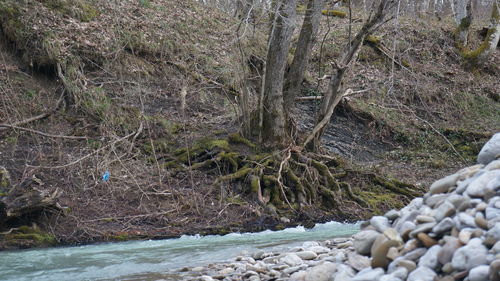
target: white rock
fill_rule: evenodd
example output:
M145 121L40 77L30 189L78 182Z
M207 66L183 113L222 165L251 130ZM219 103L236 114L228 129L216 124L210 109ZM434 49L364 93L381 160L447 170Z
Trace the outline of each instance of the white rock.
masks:
M488 220L492 220L498 218L500 218L500 209L489 207L487 207L486 210L486 219Z
M299 252L294 253L299 257L304 260L313 260L317 258L318 256L315 252L311 251L303 251Z
M381 233L385 231L385 229L389 228L390 226L389 219L383 216L373 216L370 220L370 224L378 231Z
M432 232L438 235L442 234L443 233L452 229L455 224L454 220L448 217L446 217L440 222L432 228Z
M304 271L299 271L294 273L291 275L289 280L292 281L304 281L306 280L307 272L303 270Z
M437 275L433 270L427 267L418 267L418 268L411 272L408 277L407 281L433 281L434 279Z
M378 280L381 281L402 281L402 279L396 277L391 274L389 274L381 276Z
M485 165L493 161L499 156L500 156L500 133L496 133L483 147L479 153L478 156L478 163L485 164Z
M456 184L459 178L459 174L453 174L436 181L432 184L429 190L430 194L437 194L449 192L447 191Z
M462 226L467 227L473 227L473 228L477 227L475 223L475 221L474 217L468 214L461 212L463 213L458 214L458 217Z
M408 270L406 268L402 267L398 267L390 274L393 275L393 276L403 280L407 278L408 274Z
M380 233L376 231L372 230L365 230L359 232L353 236L354 241L353 244L356 251L360 254L366 255L370 253L370 250L375 240Z
M421 257L418 263L419 268L420 267L425 266L431 269L435 270L438 266L439 265L438 258L438 254L441 249L441 245L434 245Z
M489 266L487 265L480 265L470 270L469 275L468 274L469 281L488 281L489 279Z
M500 253L500 241L497 241L493 246L491 249L491 251L493 254L497 254Z
M485 240L491 244L493 244L500 240L500 222L496 222L495 225L488 230L485 236Z
M469 270L475 267L486 263L487 249L482 243L482 240L479 238L471 239L467 245L462 247L455 251L451 262L454 269L462 271L463 270Z
M306 273L305 280L308 281L329 281L336 270L337 267L336 264L329 262L325 262L325 263L315 266L307 270L307 275Z
M386 212L384 216L390 220L393 221L400 217L400 212L394 209L392 209L387 212Z
M319 242L313 241L307 241L303 243L302 246L303 248L307 248L311 247L320 246Z
M329 248L328 248L321 246L312 246L314 247L310 247L306 249L306 250L314 252L317 254L329 253L328 252L330 251Z
M448 217L454 214L456 209L456 207L451 202L447 201L446 201L439 205L439 207L434 210L434 216L438 222L445 218L446 217Z
M485 195L493 193L495 191L487 186L490 181L496 180L496 178L500 176L500 170L493 170L491 171L487 171L480 175L480 176L470 183L466 190L466 194L470 196L471 197L484 197Z
M449 195L450 194L435 194L426 199L425 202L429 207L433 208L439 203L445 200Z
M359 271L365 268L370 267L371 261L368 257L360 255L354 252L350 252L349 254L348 252L348 264L353 268Z
M374 269L370 267L365 269L364 269L354 276L351 280L352 281L373 281L377 280L382 276L384 275L384 270L381 268L376 268Z
M299 265L303 263L303 261L297 254L293 253L288 253L290 254L287 254L279 260L282 262L290 266L295 266Z
M198 280L203 281L214 281L214 279L210 276L204 275L198 278L200 279Z
M500 169L500 159L498 160L496 160L489 163L489 164L484 167L484 170L493 170Z
M350 281L353 276L355 275L355 271L349 266L342 264L338 264L337 266L336 273L334 273L333 278L334 281Z
M340 263L341 263L347 259L347 257L345 253L344 252L340 252L338 253L334 256L335 262Z

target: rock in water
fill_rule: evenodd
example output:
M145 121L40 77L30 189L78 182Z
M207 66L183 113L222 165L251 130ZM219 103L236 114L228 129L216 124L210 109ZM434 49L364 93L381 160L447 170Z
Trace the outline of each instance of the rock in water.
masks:
M478 155L477 159L478 163L486 165L494 160L498 157L500 156L500 133L496 133L483 147Z

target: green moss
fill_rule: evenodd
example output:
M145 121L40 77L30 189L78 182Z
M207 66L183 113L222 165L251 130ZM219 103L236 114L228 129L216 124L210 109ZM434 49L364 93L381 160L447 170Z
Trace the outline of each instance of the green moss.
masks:
M41 2L50 9L62 14L68 16L75 18L83 22L88 22L93 20L100 15L99 11L90 4L89 1L69 0L46 0Z
M22 226L15 230L10 234L5 235L4 240L11 244L19 244L24 245L29 244L33 246L51 246L56 244L57 242L56 238L52 235L44 232L38 229L26 226Z
M399 209L404 206L404 202L398 197L393 194L393 193L369 191L361 191L356 194L363 200L368 203L373 212L369 215L380 215L384 214L387 210L392 209ZM375 190L379 189L378 187L374 187L370 190Z
M9 189L10 185L10 175L8 171L4 168L0 166L0 192L5 193L7 193Z
M322 10L322 15L328 16L332 16L336 17L345 18L347 15L347 13L339 10Z
M239 134L237 133L233 133L235 134L231 134L228 139L229 141L229 142L237 144L243 144L253 149L257 148L256 147L256 145L249 140L245 138Z

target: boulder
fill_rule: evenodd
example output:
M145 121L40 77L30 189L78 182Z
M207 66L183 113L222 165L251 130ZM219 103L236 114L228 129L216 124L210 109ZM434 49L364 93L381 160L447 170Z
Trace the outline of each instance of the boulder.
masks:
M372 246L374 242L379 235L382 235L378 232L373 230L367 230L359 232L353 236L354 242L353 244L356 251L360 254L365 255L369 254Z
M479 153L477 159L478 163L486 165L493 161L500 156L500 133L496 133L483 147Z

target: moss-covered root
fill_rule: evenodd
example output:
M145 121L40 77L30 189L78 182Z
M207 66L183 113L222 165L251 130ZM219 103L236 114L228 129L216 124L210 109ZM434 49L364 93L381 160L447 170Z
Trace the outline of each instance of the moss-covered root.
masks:
M21 226L21 227L12 229L9 231L0 234L0 248L20 248L43 247L54 246L57 242L56 238L50 234L46 233L42 231L36 227Z
M320 174L321 175L325 177L330 188L338 194L340 193L340 187L337 180L334 177L327 166L324 164L320 162L313 159L310 160L310 161L312 165Z
M326 16L330 16L344 18L347 16L346 12L345 12L338 10L322 10L322 15Z
M360 205L360 206L368 208L370 207L368 203L360 197L354 194L352 190L350 185L346 182L341 182L339 185L345 190L349 197Z
M214 183L214 185L220 184L220 183L228 181L232 181L245 178L248 174L254 170L255 169L253 169L249 167L244 167L239 170L233 173L226 175L221 176L216 179Z
M411 198L419 196L420 194L413 190L418 189L413 185L409 184L398 181L394 179L385 179L381 177L377 176L373 176L373 181L379 185L397 194L401 194L407 196Z

